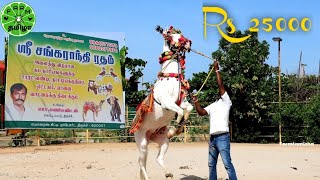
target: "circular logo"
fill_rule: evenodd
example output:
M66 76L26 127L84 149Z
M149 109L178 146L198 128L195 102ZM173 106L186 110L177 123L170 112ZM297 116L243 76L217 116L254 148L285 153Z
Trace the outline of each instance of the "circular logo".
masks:
M1 22L2 26L7 33L14 36L22 36L28 34L32 30L35 25L36 18L33 10L32 7L27 4L23 2L12 2L4 7L1 12Z

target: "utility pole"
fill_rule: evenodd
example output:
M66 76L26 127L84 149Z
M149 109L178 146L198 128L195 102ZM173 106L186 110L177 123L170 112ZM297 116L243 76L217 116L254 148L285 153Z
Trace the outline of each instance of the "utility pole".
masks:
M302 50L300 53L300 58L298 67L298 71L296 81L296 93L295 91L296 95L296 100L298 103L299 99L300 84L301 71L301 67L302 55Z
M278 81L279 95L278 93L279 97L279 109L280 111L281 103L281 67L280 50L280 44L282 40L280 37L275 37L274 36L273 41L278 42ZM282 125L281 123L282 119L280 119L279 126L279 143L281 146L282 142Z

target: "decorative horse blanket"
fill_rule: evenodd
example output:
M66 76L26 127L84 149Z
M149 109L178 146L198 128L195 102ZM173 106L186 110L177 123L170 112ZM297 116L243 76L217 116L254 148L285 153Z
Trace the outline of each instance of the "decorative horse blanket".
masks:
M129 132L129 133L133 134L134 133L139 129L143 121L143 115L148 112L152 112L153 110L154 96L152 91L137 107L136 110L136 118L134 122L133 121Z

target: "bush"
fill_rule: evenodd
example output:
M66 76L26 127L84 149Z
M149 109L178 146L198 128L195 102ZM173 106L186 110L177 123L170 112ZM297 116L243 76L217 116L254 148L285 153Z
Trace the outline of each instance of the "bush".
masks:
M277 121L280 122L283 128L282 129L283 142L301 142L303 134L304 124L304 119L306 115L306 109L305 104L282 104L280 110L279 108L279 113Z
M298 104L299 103L291 104L282 104L280 108L278 108L278 112L273 116L276 124L281 122L282 126L282 132L283 142L303 142L316 143L320 143L320 97L314 97L309 104L302 103Z
M306 116L304 120L306 126L310 127L306 129L303 132L303 134L307 137L306 140L306 141L311 143L315 143L319 144L320 142L320 100L320 96L313 98L306 108Z

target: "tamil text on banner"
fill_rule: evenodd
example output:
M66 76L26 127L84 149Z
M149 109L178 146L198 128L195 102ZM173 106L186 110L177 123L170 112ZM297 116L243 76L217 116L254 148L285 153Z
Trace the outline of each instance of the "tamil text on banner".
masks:
M21 37L10 36L9 39L7 67L6 92L5 103L5 128L96 128L101 129L105 128L116 129L124 127L124 98L123 98L121 70L119 56L119 48L118 41L111 40L66 33L55 33L33 32Z

